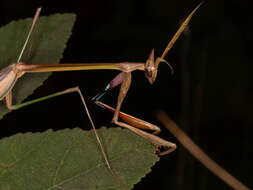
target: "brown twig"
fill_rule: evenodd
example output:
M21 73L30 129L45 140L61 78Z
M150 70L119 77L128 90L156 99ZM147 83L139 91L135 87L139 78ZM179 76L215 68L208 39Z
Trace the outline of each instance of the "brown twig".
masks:
M168 117L165 112L161 112L158 114L158 118L163 124L179 141L190 153L206 167L213 173L223 180L226 183L234 189L237 190L249 190L249 188L243 184L233 176L220 166L213 160L202 150L201 150L199 146L194 143L189 136L188 136L179 128L177 124Z

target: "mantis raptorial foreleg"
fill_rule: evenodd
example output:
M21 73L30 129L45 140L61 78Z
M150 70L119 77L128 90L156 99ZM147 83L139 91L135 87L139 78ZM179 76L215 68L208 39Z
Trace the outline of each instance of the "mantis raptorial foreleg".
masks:
M121 84L120 91L118 96L117 105L112 121L113 122L116 124L117 121L118 123L118 117L121 106L124 99L127 93L131 83L131 72L127 73L123 73L125 74L125 76L122 81L119 82L123 82ZM121 75L121 74L122 73L118 74Z

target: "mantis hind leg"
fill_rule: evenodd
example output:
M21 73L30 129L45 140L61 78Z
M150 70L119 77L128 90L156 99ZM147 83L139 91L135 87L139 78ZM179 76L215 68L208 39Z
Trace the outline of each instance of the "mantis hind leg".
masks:
M134 127L126 123L117 121L114 121L115 124L128 129L140 136L146 139L152 143L156 145L156 147L154 153L159 155L159 156L168 154L172 152L176 149L176 144L172 143L150 133L148 133L144 131ZM167 149L161 152L160 147L164 147Z
M138 135L143 137L145 138L157 146L155 150L155 153L159 155L164 155L169 153L175 150L176 148L176 144L172 143L161 138L155 135L156 133L157 135L157 131L160 132L160 128L159 127L152 124L143 120L136 118L130 115L123 112L119 112L119 115L118 113L119 118L125 121L126 123L118 121L118 118L117 120L113 120L113 123L122 127L130 130ZM116 110L105 104L99 101L94 102L101 107L106 109L112 112L115 114ZM146 132L140 129L146 129L155 131L153 134ZM167 149L163 151L158 150L160 147L164 147Z
M76 92L79 94L81 100L87 114L93 130L95 135L101 151L107 166L107 167L112 175L116 181L124 190L126 189L117 176L113 171L110 164L105 152L101 141L99 136L97 132L93 121L91 117L87 106L84 98L79 88L80 87L73 87L53 94L29 101L20 104L14 105L12 103L12 91L9 92L6 97L6 102L8 109L12 110L16 110L26 106L30 105L34 103L40 102L48 99L62 95L71 93Z

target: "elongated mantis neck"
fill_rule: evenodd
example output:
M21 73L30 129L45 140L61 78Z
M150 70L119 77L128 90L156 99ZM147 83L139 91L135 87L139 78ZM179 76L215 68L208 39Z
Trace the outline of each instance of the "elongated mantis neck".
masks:
M21 72L46 72L65 71L70 71L89 70L119 70L125 72L130 72L136 70L144 70L144 63L135 63L123 62L121 63L86 63L82 64L78 63L74 64L30 64L20 63L16 65L17 69Z

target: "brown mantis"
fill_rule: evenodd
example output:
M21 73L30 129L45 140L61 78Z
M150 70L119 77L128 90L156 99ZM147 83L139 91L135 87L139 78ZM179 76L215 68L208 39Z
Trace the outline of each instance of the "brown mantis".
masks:
M131 83L131 73L137 70L144 71L146 77L151 84L155 81L157 74L159 63L164 62L172 69L169 63L164 60L165 56L177 40L188 24L193 15L202 3L201 3L192 11L181 25L165 49L161 57L154 59L154 50L152 50L147 61L145 62L131 62L109 63L103 63L57 64L29 64L20 62L21 58L26 47L40 12L40 8L36 13L26 40L16 63L14 63L0 70L0 100L5 99L8 109L18 109L37 102L61 95L73 92L77 92L80 96L80 97L88 115L107 165L111 172L112 171L103 149L102 144L97 134L93 123L90 116L82 94L78 87L72 88L40 98L16 105L12 105L12 90L17 80L26 73L42 72L65 71L94 70L99 70L103 69L112 70L118 70L122 72L115 77L105 90L106 91L121 84L121 87L118 99L116 110L113 117L113 123L125 128L129 129L135 133L147 139L158 147L163 146L168 148L162 152L156 152L160 155L166 154L176 149L176 145L172 143L153 135L159 133L160 129L156 126L144 121L132 118L128 124L118 121L121 105L126 95ZM154 134L148 133L137 128L153 130ZM97 101L102 95L98 95L93 99ZM100 105L103 106L101 102L96 102Z

